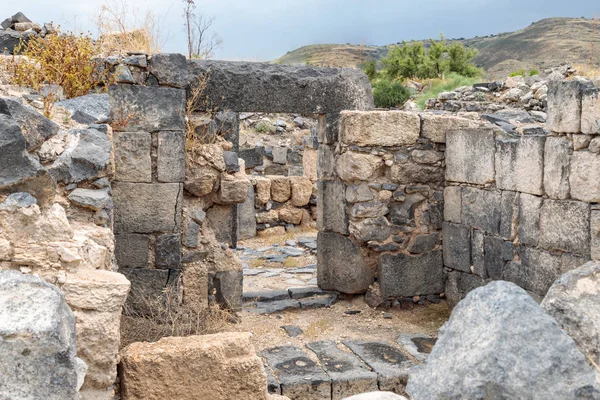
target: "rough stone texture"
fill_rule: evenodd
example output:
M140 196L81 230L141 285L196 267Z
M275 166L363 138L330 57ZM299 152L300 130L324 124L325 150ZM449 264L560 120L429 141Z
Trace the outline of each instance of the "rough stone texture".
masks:
M296 65L283 65L263 63L198 60L189 60L188 65L188 82L209 72L210 76L205 93L208 101L208 105L240 112L251 110L255 112L317 114L338 113L342 110L373 110L373 103L371 87L367 77L362 71L350 69L322 68Z
M317 247L320 249L317 254L317 260L319 267L317 271L318 284L321 289L338 291L344 293L353 294L364 293L368 288L374 279L373 271L366 265L359 246L349 238L337 233L320 231L318 235L317 242Z
M0 100L0 113L11 117L19 126L25 138L27 150L39 147L45 140L52 136L56 135L59 131L59 125L47 118L32 107L23 103L19 98L7 97L2 97Z
M477 128L478 123L475 121L450 115L439 115L431 113L420 113L421 123L421 135L425 138L438 143L446 143L446 133L455 130L462 130L472 128Z
M181 236L178 232L177 234L166 234L158 236L155 243L155 264L157 268L177 269L181 267Z
M600 88L591 89L585 90L582 95L581 131L583 134L600 134Z
M186 96L184 89L153 86L127 85L113 85L109 90L110 102L110 113L112 124L115 130L130 131L136 131L140 130L150 132L169 130L179 131L184 129L185 100Z
M235 333L231 332L212 335L181 337L166 337L154 343L134 343L123 350L121 357L121 383L123 400L144 399L144 400L165 399L192 400L200 396L216 400L227 400L236 398L252 400L266 400L267 379L260 358L256 355L248 333Z
M542 198L536 196L525 194L521 194L519 197L519 215L518 222L519 220L518 233L520 242L528 245L537 246L539 241L540 231L539 223L540 219L540 210L543 202Z
M315 353L319 359L322 367L331 379L331 400L340 400L346 396L376 390L378 389L377 380L377 374L368 370L359 359L339 349L334 341L320 341L307 344L307 347Z
M55 106L61 106L66 108L71 114L71 118L77 122L84 124L103 124L109 122L110 106L110 100L109 95L105 93L97 94L92 93L87 95L77 97L61 101L55 103Z
M396 341L400 345L416 359L421 362L425 362L437 340L437 338L420 334L403 333L398 336Z
M506 264L503 274L503 279L515 283L523 288L541 296L545 295L547 291L552 284L560 275L562 267L562 261L560 256L555 254L534 248L522 246L519 248L520 264L516 262L510 262Z
M317 226L320 231L332 231L344 234L348 234L348 216L346 211L345 194L345 186L342 182L332 181L321 181L318 182L319 204L317 211Z
M357 185L348 185L346 192L346 200L350 203L364 202L368 201L373 200L374 197L367 183L361 183Z
M1 271L0 276L0 339L2 343L0 354L3 361L0 367L0 397L13 400L40 399L56 400L75 399L79 388L75 352L75 317L67 305L63 294L55 287L34 276L23 275L17 271Z
M103 209L111 204L111 198L107 190L101 189L87 189L77 188L70 193L68 197L71 202L81 207L88 208L97 211Z
M238 210L237 214L238 218L237 228L238 230L238 239L243 240L256 236L256 226L257 222L256 218L255 201L255 193L253 185L249 185L247 192L246 200L237 206Z
M256 177L256 199L259 205L267 204L271 197L271 181L272 180L260 177Z
M429 183L438 183L444 181L444 172L442 168L438 167L430 166L409 162L394 164L390 170L390 177L393 182L401 184L422 183L428 184Z
M567 199L570 190L569 181L569 170L570 150L571 146L566 137L548 137L546 140L544 154L544 189L547 195L554 199Z
M508 240L514 240L517 234L519 225L518 217L519 209L519 193L508 191L502 191L501 204L500 236Z
M590 217L590 235L591 259L596 260L600 260L600 210L592 210Z
M540 247L550 250L561 250L587 256L590 254L590 212L588 203L572 201L544 200L540 213L540 232L539 243Z
M271 196L273 200L277 202L284 203L290 199L291 195L291 187L290 180L286 177L272 176L268 176L271 181Z
M356 221L351 221L349 229L350 233L358 240L363 243L366 243L372 241L385 241L390 236L391 230L391 225L385 217L381 216L376 218L366 218Z
M373 146L396 146L411 145L415 143L419 137L420 127L420 120L418 114L401 111L391 111L387 112L375 111L345 111L341 113L340 128L340 142L345 145L352 146L368 147Z
M130 289L130 282L121 274L109 271L80 269L75 273L69 273L61 288L69 305L76 316L77 354L88 366L83 389L93 388L104 389L111 386L115 381L117 374L117 360L119 351L121 310Z
M293 206L297 207L301 207L306 206L310 202L310 198L312 194L313 187L312 183L309 178L303 177L290 177L289 179L291 186L291 202Z
M600 264L596 262L589 262L578 268L570 271L561 276L550 288L541 305L558 323L575 341L579 349L591 359L596 365L600 365Z
M490 129L464 129L466 130L449 131L446 136L447 145L446 150L446 179L450 181L478 184L483 184L491 182L495 179L495 170L494 166L495 150L494 132ZM472 167L477 164L477 168Z
M574 152L571 158L571 164L569 181L571 189L571 197L574 199L589 202L600 203L600 185L596 184L600 181L600 155L588 152Z
M570 81L557 81L548 83L547 112L547 126L551 131L561 133L578 133L581 131L582 89L582 84L576 80Z
M523 136L518 139L504 140L499 140L496 142L498 147L495 158L496 180L496 185L499 189L510 190L539 195L543 195L544 159L544 147L545 137L539 136Z
M213 274L209 274L209 293L215 293L215 298L218 304L228 310L239 311L242 307L243 283L243 274L241 269L241 265L238 264L240 268L239 270L218 271ZM217 265L218 268L223 268L223 265Z
M174 183L156 184L139 184L114 182L112 187L115 206L114 215L114 221L115 233L145 233L174 231L180 225L181 212L182 185Z
M443 237L442 244L444 265L450 268L459 270L465 272L470 272L471 261L470 230L467 226L458 224L449 223L445 222L443 225Z
M44 204L53 200L56 184L52 178L36 159L28 154L26 150L26 141L19 126L10 118L4 115L0 114L0 131L3 133L0 141L0 157L3 161L0 164L0 193L27 192L34 196L40 204Z
M444 292L442 252L439 250L434 250L422 255L416 256L410 256L403 254L384 254L378 257L378 274L381 293L384 298L391 297L410 297L419 295L438 294Z
M234 218L232 206L225 206L215 205L206 211L206 218L208 219L209 225L214 234L217 241L223 243L232 243L233 239L233 230Z
M330 146L321 144L318 149L317 166L317 175L318 179L330 178L334 175L336 166L333 146Z
M263 165L264 147L256 147L248 149L243 149L239 151L239 157L245 161L245 165L246 169L252 168Z
M412 371L408 382L407 391L415 400L428 400L458 398L481 399L488 398L569 399L584 398L583 393L592 389L588 387L594 385L595 374L575 345L553 318L546 314L524 290L508 282L496 281L473 291L455 307L449 321L440 329L437 342L425 365Z
M148 65L148 70L158 81L161 85L170 86L178 88L184 88L188 82L186 61L186 57L184 55L175 53L163 53L161 54L155 54L150 57Z
M444 189L444 219L450 222L461 223L462 196L462 188L458 186L449 186Z
M113 143L115 166L115 171L114 180L124 182L143 182L148 183L152 182L152 170L151 153L152 141L151 134L147 132L114 132L113 137Z
M123 268L119 270L131 282L131 289L126 301L127 306L136 313L143 315L150 315L156 311L150 309L151 305L164 298L164 292L166 288L170 286L169 275L170 271L165 269L156 269L136 268L127 269Z
M160 131L158 135L157 177L159 182L183 182L185 178L185 157L186 153L185 148L185 137L183 131Z
M351 152L346 152L337 158L336 165L336 171L340 178L346 182L361 181L370 181L378 175L380 169L383 165L383 161L380 157L370 154Z
M501 191L496 191L484 190L468 187L462 188L462 201L461 218L462 222L468 225L482 230L489 233L495 234L499 234L501 222Z
M446 301L450 309L454 308L458 302L464 298L470 291L485 284L484 279L475 274L467 273L456 271L451 271L446 275L445 290Z
M218 195L216 202L220 204L238 204L242 203L246 200L248 189L252 186L250 181L245 177L238 177L226 176L221 179Z
M122 234L120 235L115 235L115 256L119 268L142 268L147 267L148 263L149 241L149 235L133 234Z

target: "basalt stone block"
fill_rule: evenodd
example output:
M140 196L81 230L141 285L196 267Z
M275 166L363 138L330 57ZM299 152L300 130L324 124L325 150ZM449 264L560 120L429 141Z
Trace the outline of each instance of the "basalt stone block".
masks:
M519 203L519 192L502 191L501 200L501 213L500 236L509 240L514 240L517 234L519 223L518 225Z
M155 259L156 267L158 268L177 269L181 267L181 234L164 234L166 235L161 235L156 238L155 247Z
M439 249L417 256L411 256L403 254L383 254L378 257L378 279L381 289L382 298L393 297L410 297L418 295L437 294L444 292L443 268L442 253Z
M455 307L458 303L461 300L471 291L485 284L486 280L478 275L456 271L451 271L446 275L445 286L445 291L446 301L450 309Z
M244 160L245 164L245 168L248 169L263 165L264 147L255 147L253 148L240 150L238 154L240 158Z
M350 224L350 232L355 238L363 243L366 243L372 241L378 241L383 242L390 236L392 227L391 226L385 217L381 216L377 218L366 218L356 221L352 221Z
M412 253L424 253L428 252L433 249L436 245L439 239L439 233L432 233L430 234L420 234L416 235L408 245L407 250Z
M218 135L222 137L234 145L232 149L235 153L239 151L239 113L231 111L219 111L215 117L216 127L216 131Z
M255 195L254 186L249 185L245 202L241 204L237 205L238 213L237 211L238 222L237 226L238 230L238 238L241 240L248 239L256 236L256 224Z
M161 54L155 54L150 57L148 68L150 73L155 76L159 83L164 86L170 86L178 88L185 88L188 82L186 58L183 54L169 53L163 53Z
M185 157L186 153L185 148L185 137L183 131L160 131L158 135L157 177L159 182L183 182L185 179Z
M239 161L237 152L229 151L224 151L223 155L227 172L231 173L236 172L240 170Z
M503 253L504 241L502 238L486 236L484 238L484 264L487 277L493 279L502 279L503 274L504 260Z
M26 44L33 35L28 33L2 30L0 33L0 50L4 51L5 48L9 54L15 54L15 48L22 42Z
M540 211L543 200L539 197L526 194L521 194L519 197L519 222L518 229L519 241L521 243L533 246L537 246L539 240L540 228L539 224L540 222Z
M446 180L456 182L460 182L478 184L486 184L494 181L495 177L495 148L494 131L491 129L466 129L462 130L451 131L446 134Z
M220 271L209 274L209 293L215 293L215 298L218 304L229 310L238 311L242 309L243 283L243 273L241 269L240 270Z
M179 227L181 220L182 197L183 191L182 184L172 183L153 184L113 182L112 188L115 207L114 216L115 233L137 233L170 232L175 231Z
M570 81L557 81L548 83L547 112L547 126L552 131L562 133L579 133L581 129L582 101L582 85L579 81L574 80Z
M505 139L497 140L498 149L496 153L495 161L496 177L496 186L500 189L516 191L532 194L543 195L544 157L545 136L524 136L517 139Z
M425 201L426 197L418 193L413 193L405 196L405 197L402 201L394 202L389 204L389 212L388 217L391 223L397 225L402 225L415 226L415 210Z
M597 183L600 182L600 154L596 154L584 151L578 151L573 153L571 160L569 182L571 190L571 198L578 200L597 203L600 202L600 185Z
M542 296L544 295L552 284L561 274L562 261L560 255L521 245L518 251L522 263L510 262L504 268L503 279L514 283L525 289Z
M442 244L444 265L450 268L459 270L465 272L470 272L471 260L471 242L470 229L464 225L449 223L444 223L442 233L443 237Z
M373 110L372 90L368 78L362 71L349 69L319 68L308 66L259 63L204 60L188 60L188 78L191 83L197 76L210 75L205 92L206 96L202 103L239 112L250 110L257 112L314 114L338 113L342 110ZM198 104L198 108L204 108L205 104Z
M387 112L373 111L345 111L341 113L340 128L340 141L344 144L350 146L368 147L373 146L405 146L415 144L419 136L420 130L420 120L418 115L414 113L403 111L391 111Z
M462 200L461 217L462 223L482 230L492 234L499 234L501 218L501 191L484 190L465 186L462 190Z
M317 170L317 174L319 179L328 178L332 177L335 172L335 162L334 149L327 145L320 145L318 149L317 159L317 163L318 167Z
M277 164L286 164L287 162L288 148L286 147L273 147L272 152L273 158L273 162Z
M157 311L150 308L155 304L161 304L165 299L165 289L170 286L169 279L170 270L166 269L155 269L139 268L131 269L126 268L118 270L131 282L131 289L125 304L135 312L141 315L154 315Z
M318 249L317 258L319 267L317 271L318 284L321 289L338 291L343 293L354 294L364 293L368 288L374 279L374 274L371 268L366 264L361 252L359 245L349 238L338 233L321 231L318 235L317 244Z
M109 122L110 108L110 102L108 94L104 93L98 94L94 93L65 100L55 103L55 105L65 107L70 113L72 119L80 123L87 124L103 124Z
M461 221L462 197L462 188L459 186L449 186L444 189L444 219L449 222L460 223Z
M206 217L208 220L211 228L217 240L222 243L232 243L233 238L232 234L234 225L233 216L233 206L215 205L206 211Z
M337 181L327 181L319 180L318 187L319 198L318 202L319 206L317 210L317 226L320 231L331 231L344 234L348 234L348 216L346 210L345 192L346 188L344 183Z
M118 267L121 268L144 268L148 266L149 239L149 235L133 234L122 234L118 235L115 235L115 255Z
M114 146L115 172L115 180L122 182L143 182L150 183L152 180L152 167L151 156L152 138L150 133L146 132L114 132L113 137Z
M560 250L581 255L589 256L590 252L590 211L589 204L576 201L568 201L550 200L546 199L543 204L540 211L540 233L539 246L545 249L552 250Z
M591 252L591 258L594 260L600 260L600 210L592 210L590 217L590 234L591 238L590 242Z
M546 137L544 156L544 188L546 193L550 198L557 199L567 199L570 190L569 179L569 170L571 145L566 137Z
M472 272L477 275L483 278L488 278L487 272L485 267L484 250L484 242L485 236L483 232L477 229L471 229L471 256Z
M185 90L159 86L121 85L113 85L109 90L110 102L110 111L111 121L120 121L118 130L129 131L143 131L152 132L168 130L177 131L182 131L184 127L185 106L186 96Z
M11 117L20 127L26 141L27 151L38 147L47 139L55 135L59 132L60 126L43 115L31 106L24 104L21 99L14 97L2 97L0 100L0 113Z

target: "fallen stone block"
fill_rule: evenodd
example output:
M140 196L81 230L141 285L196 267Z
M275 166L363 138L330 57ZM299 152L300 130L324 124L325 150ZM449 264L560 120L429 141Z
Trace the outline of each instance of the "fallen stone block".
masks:
M52 121L40 113L32 107L23 103L21 99L13 97L0 97L0 113L11 117L19 126L25 138L27 151L38 147L47 139L57 134L60 128L58 124Z
M66 108L71 114L71 118L77 122L84 124L103 124L109 122L110 115L110 102L109 95L105 93L97 94L92 93L87 95L77 97L61 101L55 103L55 106L61 106Z

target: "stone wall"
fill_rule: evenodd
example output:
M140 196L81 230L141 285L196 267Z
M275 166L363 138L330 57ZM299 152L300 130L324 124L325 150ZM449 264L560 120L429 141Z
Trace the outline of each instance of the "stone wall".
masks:
M467 292L492 280L501 279L514 282L536 296L543 296L555 279L565 272L599 257L598 203L600 199L600 161L598 135L598 89L589 89L575 80L552 83L548 94L548 135L510 135L500 130L485 129L453 131L448 133L446 141L446 180L443 235L444 263L447 272L446 295L451 305L456 304Z

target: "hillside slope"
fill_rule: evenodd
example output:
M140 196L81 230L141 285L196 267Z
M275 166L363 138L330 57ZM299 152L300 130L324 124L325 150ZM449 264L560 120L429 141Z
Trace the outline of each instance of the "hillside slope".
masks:
M474 61L486 70L490 76L500 77L520 68L529 69L533 68L544 69L565 61L572 64L589 64L592 45L594 49L594 63L600 66L600 22L581 18L550 18L544 19L516 32L457 40L468 46L476 48L480 53ZM387 52L389 46L341 45L322 45L305 46L289 52L273 62L287 64L299 63L323 66L348 67L356 67L370 59L381 59Z

